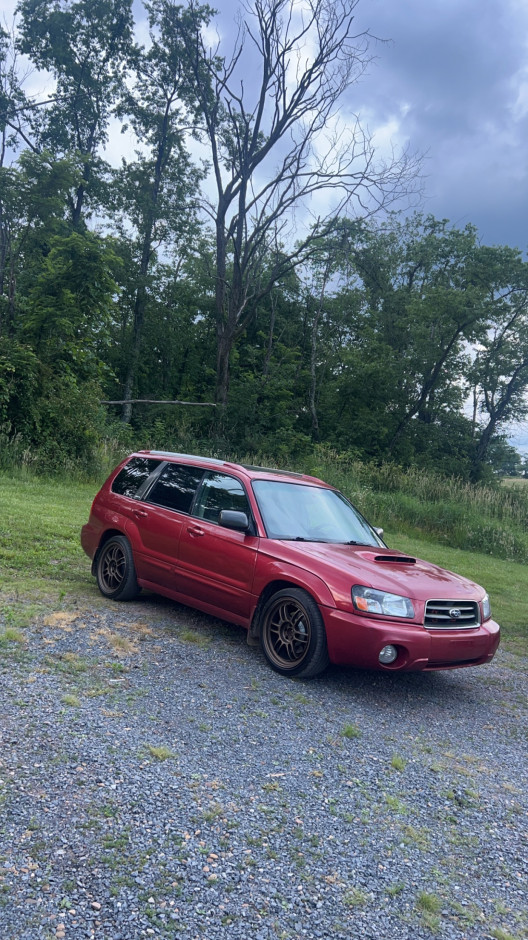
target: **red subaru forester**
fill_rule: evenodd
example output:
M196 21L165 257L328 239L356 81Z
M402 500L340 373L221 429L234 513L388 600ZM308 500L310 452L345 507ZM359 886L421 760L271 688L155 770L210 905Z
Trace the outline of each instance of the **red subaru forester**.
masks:
M321 673L329 662L384 670L433 670L489 663L499 644L499 626L491 618L489 597L479 585L430 563L388 549L379 534L339 491L313 477L163 451L140 451L128 457L114 470L93 501L89 521L82 529L81 541L103 595L113 600L129 600L143 587L247 628L250 644L260 644L270 665L282 675L309 678Z

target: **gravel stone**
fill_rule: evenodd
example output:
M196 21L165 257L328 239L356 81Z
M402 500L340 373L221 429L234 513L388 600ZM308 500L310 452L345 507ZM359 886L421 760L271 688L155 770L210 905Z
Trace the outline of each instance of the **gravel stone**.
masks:
M334 668L312 682L285 680L270 670L259 651L246 646L244 631L146 593L133 603L115 604L93 597L76 611L40 617L25 632L25 642L3 646L0 667L0 940L177 938L181 940L352 940L490 940L494 936L528 937L527 754L527 659L501 651L490 666L425 674L374 673ZM347 725L358 729L355 737L345 735Z

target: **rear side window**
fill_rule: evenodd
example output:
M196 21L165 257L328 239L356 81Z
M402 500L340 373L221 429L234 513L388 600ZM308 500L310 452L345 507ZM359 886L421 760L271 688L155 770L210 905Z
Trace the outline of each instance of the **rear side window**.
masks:
M129 497L134 497L142 485L159 465L161 461L155 459L143 457L134 457L123 467L114 480L111 487L112 491L121 495Z
M189 513L194 496L203 476L203 470L198 468L170 463L165 467L154 485L148 494L147 501L180 512Z

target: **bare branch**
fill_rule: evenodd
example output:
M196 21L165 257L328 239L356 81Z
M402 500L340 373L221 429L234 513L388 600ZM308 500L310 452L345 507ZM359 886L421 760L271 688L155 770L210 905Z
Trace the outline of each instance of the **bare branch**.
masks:
M126 399L124 400L101 400L99 404L112 405L141 404L152 404L173 405L199 407L217 407L215 403L211 402L192 402L176 400L161 400L139 399Z

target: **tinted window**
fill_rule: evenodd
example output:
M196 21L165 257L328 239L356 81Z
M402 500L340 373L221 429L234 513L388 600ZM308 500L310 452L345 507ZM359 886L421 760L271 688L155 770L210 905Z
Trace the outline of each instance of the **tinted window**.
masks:
M194 467L179 465L171 463L166 466L148 495L148 501L180 512L189 513L194 496L203 475L203 470Z
M134 457L123 467L114 480L112 484L112 491L125 496L134 497L141 485L145 482L156 467L160 464L159 460L143 457Z
M245 512L250 518L250 507L245 491L240 481L230 476L221 473L207 472L193 514L211 522L219 522L219 512L225 509Z

